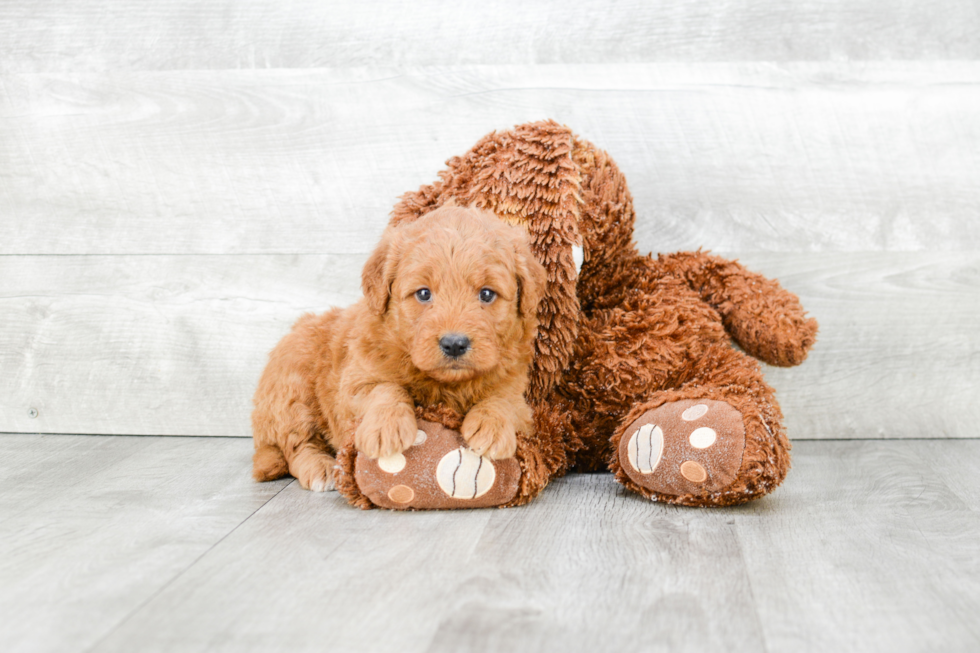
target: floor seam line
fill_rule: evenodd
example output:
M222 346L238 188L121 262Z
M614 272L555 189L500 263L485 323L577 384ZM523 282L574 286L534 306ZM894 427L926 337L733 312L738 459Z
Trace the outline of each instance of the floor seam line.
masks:
M101 637L89 647L85 649L85 653L90 653L122 626L142 610L170 586L197 564L207 555L269 503L296 480L293 479L262 504L225 534L176 574L131 612L124 617Z

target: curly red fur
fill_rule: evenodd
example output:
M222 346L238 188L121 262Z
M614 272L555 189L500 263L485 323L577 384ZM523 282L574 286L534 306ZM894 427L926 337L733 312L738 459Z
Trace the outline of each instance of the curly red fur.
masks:
M411 222L453 200L490 209L506 222L522 225L530 234L533 253L547 269L548 280L539 309L540 323L527 396L535 410L536 440L520 451L530 479L514 503L526 503L553 477L571 468L592 471L610 466L624 485L646 496L688 505L728 505L761 496L779 485L789 466L789 445L772 389L764 382L758 363L730 347L733 339L750 355L777 366L801 363L816 340L817 322L807 316L795 295L738 264L699 251L654 257L639 255L633 242L634 211L626 180L609 155L551 120L489 134L465 155L450 159L438 182L405 195L393 211L392 224ZM631 483L620 473L614 452L625 425L647 409L684 398L719 398L743 413L747 446L735 485L712 495L674 497L652 493ZM571 257L571 244L582 242L585 262L577 275Z
M364 299L346 310L335 309L319 316L305 315L273 351L256 393L252 418L255 448L254 477L262 481L290 473L306 488L324 490L334 482L334 453L350 443L374 458L399 452L410 446L416 437L415 405L441 404L466 416L459 429L471 448L492 458L509 458L517 447L517 433L529 431L533 416L524 399L537 324L537 307L545 282L545 270L532 256L523 230L506 225L485 211L449 205L412 224L389 228L363 270ZM446 333L467 339L464 352L449 357L441 344Z

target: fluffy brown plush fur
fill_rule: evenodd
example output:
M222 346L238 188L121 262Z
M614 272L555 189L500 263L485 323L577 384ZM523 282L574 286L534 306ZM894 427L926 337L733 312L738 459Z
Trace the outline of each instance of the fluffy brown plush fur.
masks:
M389 228L362 271L364 299L350 308L302 317L273 351L255 395L252 419L255 450L252 472L257 480L269 480L292 473L306 489L321 491L334 486L335 453L349 443L373 458L395 455L411 446L417 435L416 406L441 406L452 414L464 416L456 427L470 448L493 459L514 456L519 433L531 433L532 414L524 399L537 324L537 309L545 278L544 268L532 256L523 230L506 225L490 213L449 204L404 228Z
M544 265L548 276L538 313L540 323L526 396L536 415L534 440L517 450L523 471L534 477L511 504L526 503L552 479L572 468L585 472L609 468L626 487L652 499L687 505L732 505L765 495L781 483L789 467L789 445L774 394L753 357L777 366L801 364L815 341L817 322L807 317L797 298L773 281L746 270L739 264L698 251L652 257L639 254L633 242L634 211L626 180L608 154L574 135L568 128L550 121L530 124L486 136L464 155L450 159L439 181L403 197L393 212L391 224L402 229L449 202L482 207L528 232L534 256ZM694 433L664 432L664 456L687 447L689 460L665 458L658 472L683 491L661 491L665 487L623 467L621 444L645 425L686 423L710 407L710 411L689 424L713 426L720 439L730 430L739 450L725 458L695 458ZM342 492L355 504L368 507L358 491L349 456L341 455ZM695 408L681 419L664 415L675 405ZM584 247L584 263L577 273L571 247ZM688 479L706 477L701 487ZM745 353L731 347L734 339Z

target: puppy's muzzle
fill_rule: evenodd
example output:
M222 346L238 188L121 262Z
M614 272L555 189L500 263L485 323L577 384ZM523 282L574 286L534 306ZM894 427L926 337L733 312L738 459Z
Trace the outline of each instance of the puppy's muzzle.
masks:
M442 351L447 357L454 358L458 358L464 355L471 347L471 341L465 334L451 333L445 335L440 338L439 344Z

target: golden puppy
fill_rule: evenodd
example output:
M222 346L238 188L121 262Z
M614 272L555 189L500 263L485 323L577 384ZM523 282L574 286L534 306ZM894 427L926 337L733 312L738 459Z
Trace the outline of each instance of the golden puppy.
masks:
M489 212L447 205L411 223L389 228L361 273L364 299L347 309L302 317L272 352L254 398L252 420L255 449L253 475L260 482L291 474L307 489L321 491L333 488L334 454L352 436L357 449L374 458L402 452L414 443L417 431L414 405L441 403L465 415L460 433L474 451L492 458L508 458L516 452L516 432L530 427L531 413L523 398L537 324L537 305L545 283L545 270L532 256L523 229L509 226Z

